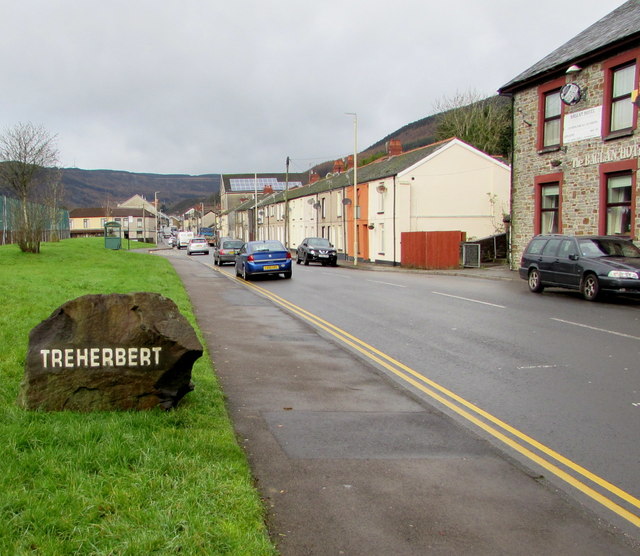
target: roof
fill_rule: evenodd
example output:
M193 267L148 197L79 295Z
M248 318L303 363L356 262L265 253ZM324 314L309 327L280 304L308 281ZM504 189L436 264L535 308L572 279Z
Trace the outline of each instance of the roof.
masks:
M640 39L640 0L629 0L616 9L558 48L500 88L498 92L502 94L512 93L545 76L559 72L563 74L570 65L584 63L589 60L626 47Z
M442 150L446 149L455 144L461 145L474 151L501 166L507 166L502 162L492 157L456 138L452 138L397 155L378 160L358 168L357 176L358 184L368 183L398 175ZM276 192L259 198L258 207L284 201L285 197L289 200L321 193L328 191L351 186L353 182L353 168L345 172L337 174L329 174L323 179L305 186L283 192ZM256 206L253 198L226 212L247 210Z
M69 213L69 218L88 218L105 217L109 218L134 216L139 217L143 217L143 210L140 208L110 208L108 209L104 207L91 207L87 208L80 208L72 209ZM153 219L154 214L145 209L144 215Z
M221 177L221 191L234 194L245 194L248 192L253 192L256 184L258 191L262 191L265 186L270 186L273 190L284 189L287 181L290 187L303 185L308 183L309 177L307 173L303 173L264 173L230 174L223 174Z

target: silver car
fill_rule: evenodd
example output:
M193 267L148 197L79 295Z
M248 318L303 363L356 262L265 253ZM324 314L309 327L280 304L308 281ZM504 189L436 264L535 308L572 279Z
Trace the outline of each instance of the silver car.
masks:
M220 266L226 263L235 263L236 255L243 245L245 243L241 240L225 237L220 239L213 252L214 264Z
M187 255L192 255L196 253L201 253L207 255L209 254L209 245L207 241L204 237L193 237L189 242L187 246Z

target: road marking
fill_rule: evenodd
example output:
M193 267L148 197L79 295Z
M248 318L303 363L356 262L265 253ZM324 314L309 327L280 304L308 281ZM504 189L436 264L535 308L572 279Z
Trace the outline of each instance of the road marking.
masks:
M376 283L402 288L406 288L408 286L398 284L381 281L377 280L372 280L368 279L365 281Z
M448 297L476 303L491 306L498 308L506 309L506 306L491 303L479 300L448 294L440 292L432 291L433 294Z
M633 513L549 460L554 460L576 474L631 505L640 508L640 500L625 491L501 420L439 384L338 327L279 296L255 284L227 275L232 280L241 283L331 335L435 400L530 460L536 463L566 483L637 527L640 527L640 515ZM541 453L536 453L532 448Z
M606 329L599 328L584 324L574 322L556 318L551 318L551 320L580 327L585 328L618 336L635 340L640 340L640 337L635 336L610 330Z

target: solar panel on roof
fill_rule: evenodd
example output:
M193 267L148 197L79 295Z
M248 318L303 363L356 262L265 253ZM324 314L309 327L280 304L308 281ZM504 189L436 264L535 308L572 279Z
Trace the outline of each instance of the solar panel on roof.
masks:
M284 191L287 186L286 182L281 182L276 179L278 178L257 178L257 180L252 178L235 178L229 180L230 190L236 192L244 192L257 190L262 191L267 185L275 191ZM289 188L302 186L302 182L289 182Z

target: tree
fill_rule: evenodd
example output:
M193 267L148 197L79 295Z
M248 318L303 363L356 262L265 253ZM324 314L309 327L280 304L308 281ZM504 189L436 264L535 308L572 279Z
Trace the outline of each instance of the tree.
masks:
M57 168L58 160L58 151L55 145L56 137L51 135L41 126L36 126L30 123L19 123L14 127L6 130L0 137L0 182L16 195L20 208L12 216L12 228L16 242L23 252L39 253L44 231L51 222L52 217L57 214L61 198L60 173Z
M484 99L474 90L463 93L458 92L451 98L438 100L435 104L437 115L436 139L441 140L446 139L454 136L491 155L498 155L509 158L511 153L512 121L511 110L511 103L506 99L497 96Z

